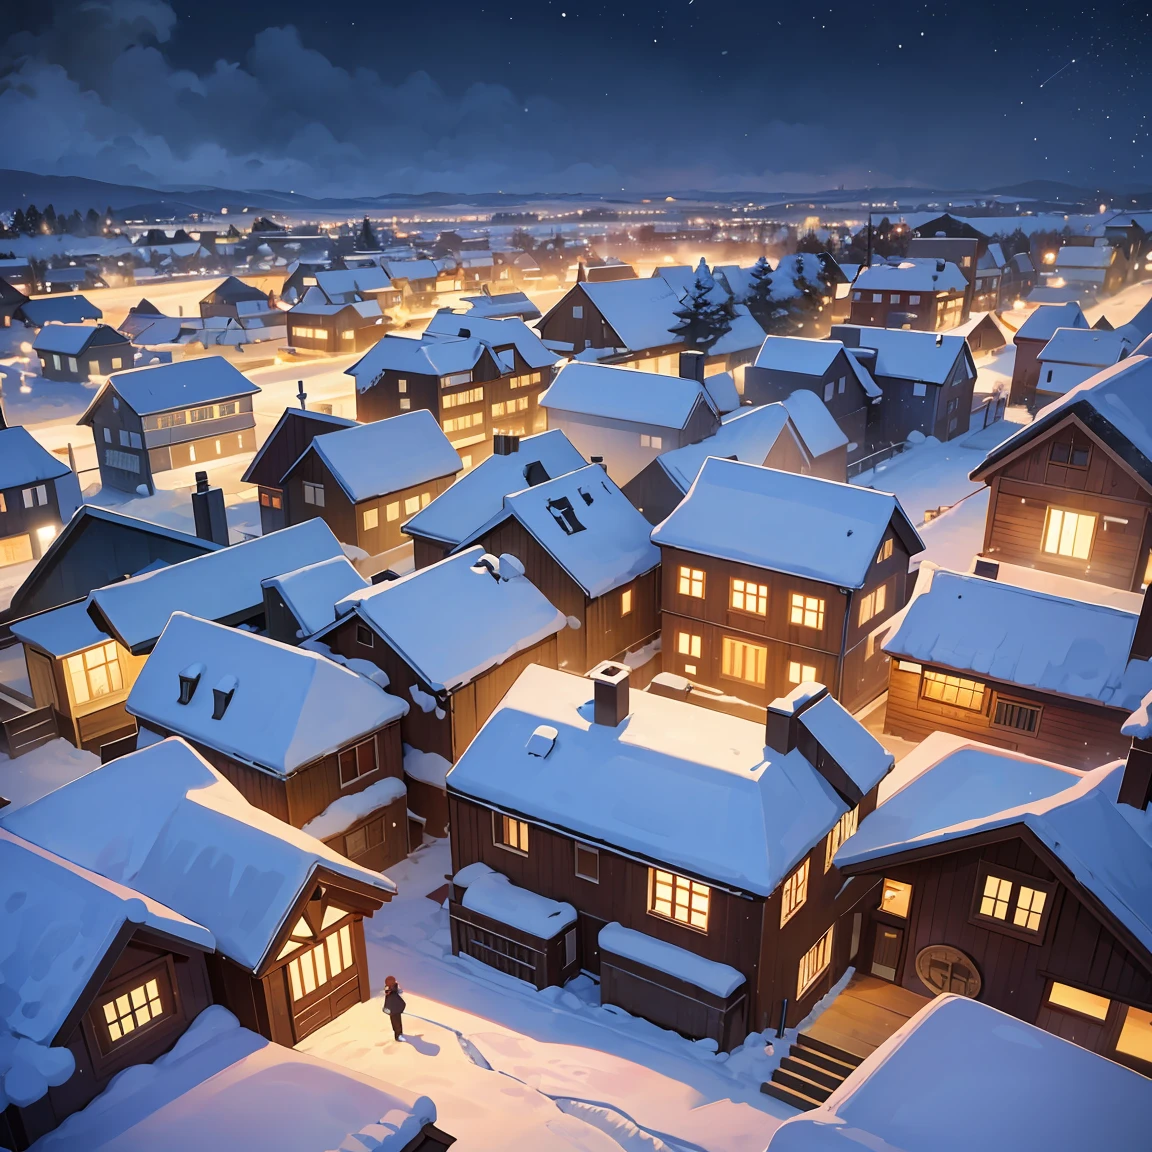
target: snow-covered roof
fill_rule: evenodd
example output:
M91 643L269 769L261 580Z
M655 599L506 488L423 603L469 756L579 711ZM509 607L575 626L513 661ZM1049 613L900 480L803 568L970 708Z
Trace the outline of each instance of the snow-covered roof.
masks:
M673 313L679 305L679 298L663 277L653 277L579 284L578 291L585 293L628 350L636 351L681 343L681 338L670 331L678 322Z
M102 325L76 324L50 324L41 328L33 341L33 350L76 356L82 353L96 334L103 328L105 333L111 333L117 342L127 344L127 338L122 336L114 330ZM106 339L103 343L112 343Z
M155 931L210 952L216 943L211 932L157 900L94 872L45 848L36 838L13 832L6 824L33 810L42 800L11 813L0 812L0 914L0 1021L15 1035L46 1046L52 1042L105 960L108 952L126 923Z
M407 704L366 678L319 654L175 611L139 673L124 708L143 723L178 734L242 762L284 776L396 720L407 711ZM180 677L194 674L200 678L188 704L179 703ZM213 718L217 691L232 694L222 717Z
M812 457L818 457L848 444L848 439L822 400L816 393L806 389L801 389L794 392L782 402L789 416Z
M352 309L363 319L370 319L382 316L381 308L377 299L373 298L363 301L351 300L328 303L322 294L318 293L314 298L310 295L314 290L310 288L304 299L290 310L291 313L306 316L332 316L340 314L346 309Z
M263 602L262 579L344 554L341 547L324 520L313 518L273 533L215 551L91 591L89 605L116 638L132 651L140 651L158 638L173 611L182 610L209 620L230 621L256 610Z
M729 355L759 348L765 337L764 331L745 305L738 304L733 306L728 329L707 350L709 355Z
M843 344L837 340L768 335L764 340L754 362L755 367L811 375L823 375L843 348Z
M459 472L462 466L459 454L446 437L433 414L428 409L417 409L396 416L316 436L299 459L311 452L319 456L349 499L355 503L392 493ZM299 460L291 466L286 475L296 468Z
M396 887L381 873L356 865L308 834L250 804L230 783L181 739L171 738L119 758L9 815L0 810L0 837L7 830L104 877L109 884L126 885L146 899L157 901L198 925L201 939L247 969L259 968L285 919L319 867L372 889L388 900Z
M32 645L55 657L63 657L108 641L108 635L99 629L88 612L86 601L79 601L39 613L11 624L11 631L21 642Z
M729 965L706 959L693 952L643 933L624 927L615 921L605 925L598 934L598 943L601 950L621 956L683 980L722 998L730 995L746 981L744 975Z
M717 411L723 415L734 412L741 407L741 397L732 373L728 371L723 371L706 376L704 386Z
M67 463L55 456L40 444L23 425L0 428L0 490L41 483L67 475L70 471Z
M599 597L659 565L660 555L649 539L651 527L599 464L594 464L505 497L500 511L470 534L467 541L478 540L508 516L514 517L590 598ZM571 515L562 514L565 504Z
M427 323L424 334L452 339L477 339L494 349L514 346L523 361L532 369L551 368L559 358L544 345L537 333L518 316L492 317L471 313L462 315L441 308ZM512 365L502 366L508 371L514 370Z
M261 392L227 359L219 356L207 356L114 373L80 420L85 423L107 388L112 388L139 416L148 415Z
M468 884L461 901L464 907L542 939L550 939L574 923L577 917L576 910L570 903L556 901L510 883L503 874L486 869L468 877Z
M527 473L534 463L540 467L532 470L534 479L543 471L542 479L550 479L584 467L587 463L561 430L554 429L520 440L517 451L504 455L495 454L461 477L404 525L405 533L456 545L499 512L505 496L530 486Z
M0 796L8 803L2 806L5 812L13 811L100 766L99 756L76 747L66 739L59 737L22 754L16 761L6 757L0 758Z
M874 376L888 377L940 384L947 380L958 358L963 357L970 362L971 356L966 340L960 336L926 331L851 326L859 335L859 347L847 346L850 357L857 352L876 351L875 365L871 369ZM836 325L836 332L849 327Z
M362 577L345 556L338 556L262 581L263 586L275 589L301 625L302 638L311 635L335 620L337 601L359 590L369 588L369 582Z
M941 570L926 560L921 566L915 591L896 631L882 646L892 656L985 676L1006 683L1098 703L1131 711L1152 688L1152 662L1128 659L1139 616L1121 610L1047 594L980 577Z
M1062 270L1087 268L1100 270L1109 269L1117 256L1117 249L1109 245L1065 245L1059 248L1056 253L1055 268Z
M295 407L287 407L263 442L245 471L242 479L243 483L278 485L282 476L276 472L265 473L261 466L266 454L272 449L285 425L298 420L302 420L308 423L328 424L332 430L356 426L357 421L314 410ZM298 433L290 431L287 435L294 436ZM307 431L298 434L306 437Z
M862 587L886 533L892 528L913 554L924 547L895 496L870 489L729 460L708 458L684 500L652 533L652 542L850 588Z
M389 332L345 372L355 378L357 390L362 391L372 386L381 373L388 370L423 375L442 376L473 370L485 351L485 344L477 338L411 337Z
M410 281L416 281L436 278L440 271L436 263L430 260L386 260L381 263L391 280L404 279Z
M1121 329L1110 331L1106 330L1075 328L1059 328L1039 353L1038 360L1049 362L1057 362L1101 368L1114 364L1132 350L1135 344L1131 334Z
M26 301L21 307L21 313L33 326L37 327L51 323L79 323L89 320L97 320L102 318L104 312L81 295L55 295Z
M1017 1152L1022 1149L1074 1152L1097 1148L1117 1152L1141 1152L1148 1144L1146 1118L1152 1103L1152 1082L1138 1073L1049 1032L969 998L947 994L932 1000L867 1058L822 1105L790 1118L772 1133L767 1152L845 1152L868 1149L896 1152Z
M1016 331L1016 338L1049 341L1058 328L1090 328L1089 324L1079 304L1074 302L1058 304L1043 304L1038 306L1028 316Z
M431 689L451 691L565 628L566 618L522 573L517 564L485 555L481 547L474 547L404 576L346 596L336 607L341 616L353 610L403 658ZM496 576L480 562L482 558L504 575Z
M967 281L959 268L954 263L925 258L903 260L898 264L874 264L863 269L855 279L853 287L860 290L872 291L946 292L951 291L966 291ZM944 267L939 269L939 263L943 263Z
M338 270L322 270L316 272L316 285L330 301L337 302L339 298L358 293L378 292L391 288L391 281L385 270L375 264L366 267Z
M782 756L765 747L764 725L648 693L631 691L629 719L617 727L593 724L593 683L586 678L534 665L523 672L448 775L448 787L462 794L693 875L766 897L847 809L847 804L796 748ZM846 715L847 725L855 728L855 749L838 762L862 775L870 789L883 777L893 761L866 730ZM529 751L527 742L542 724L556 729L555 739L544 757ZM828 697L831 710L841 707Z
M477 317L498 318L517 316L530 320L538 319L541 315L540 311L524 292L515 291L490 295L462 296L462 302L470 305L467 315L471 320Z
M693 379L644 371L625 367L570 361L560 369L551 385L540 397L540 405L551 411L576 413L664 428L684 429L700 402L718 417L714 403L702 384Z

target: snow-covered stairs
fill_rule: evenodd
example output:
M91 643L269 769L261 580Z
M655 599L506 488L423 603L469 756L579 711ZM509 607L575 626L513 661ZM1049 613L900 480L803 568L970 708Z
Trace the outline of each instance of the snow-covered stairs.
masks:
M831 1094L861 1062L861 1058L821 1040L801 1032L769 1080L761 1085L762 1092L802 1110L814 1109Z

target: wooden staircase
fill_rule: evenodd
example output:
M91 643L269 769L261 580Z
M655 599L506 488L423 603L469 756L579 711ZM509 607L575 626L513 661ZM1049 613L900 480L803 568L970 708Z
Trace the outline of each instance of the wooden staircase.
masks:
M802 1032L772 1075L771 1080L762 1084L761 1091L800 1110L811 1110L827 1099L832 1093L862 1061L861 1057Z

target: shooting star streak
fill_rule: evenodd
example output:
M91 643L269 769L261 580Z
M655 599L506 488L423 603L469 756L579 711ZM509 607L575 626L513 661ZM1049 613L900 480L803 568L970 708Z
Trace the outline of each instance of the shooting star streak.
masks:
M1042 88L1048 83L1049 83L1068 68L1076 63L1076 59L1074 58L1069 62L1067 63L1040 84L1040 88Z

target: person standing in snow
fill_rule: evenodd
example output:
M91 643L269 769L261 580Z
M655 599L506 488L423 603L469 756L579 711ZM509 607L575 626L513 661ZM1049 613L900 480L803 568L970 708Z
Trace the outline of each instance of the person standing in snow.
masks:
M385 994L383 1011L390 1016L394 1038L398 1041L403 1040L403 1022L402 1015L406 1008L406 1004L402 996L395 977L390 975L385 978Z

